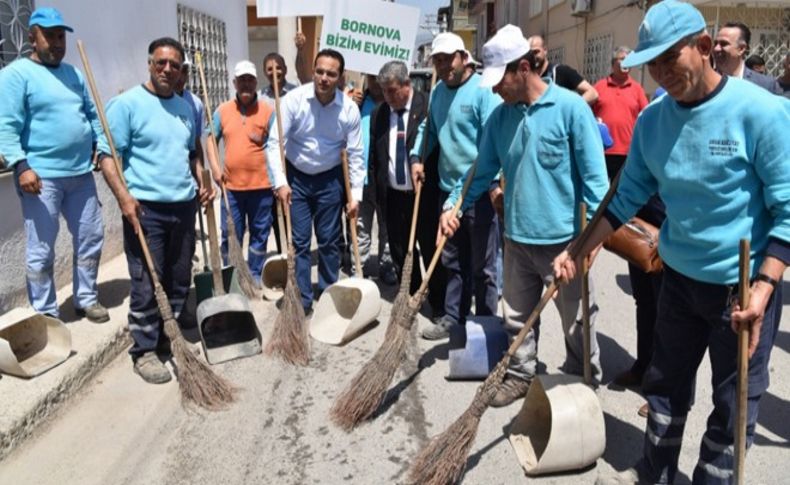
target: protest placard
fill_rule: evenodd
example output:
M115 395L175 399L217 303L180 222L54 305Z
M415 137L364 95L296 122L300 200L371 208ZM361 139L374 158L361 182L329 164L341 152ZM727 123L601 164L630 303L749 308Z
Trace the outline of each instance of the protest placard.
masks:
M324 15L325 7L328 2L321 0L257 0L257 17L261 18L268 17L299 16L317 16Z
M382 65L391 60L400 60L411 66L420 13L417 8L376 0L339 0L328 3L325 8L321 41L321 47L335 49L344 55L346 69L369 74L377 74Z

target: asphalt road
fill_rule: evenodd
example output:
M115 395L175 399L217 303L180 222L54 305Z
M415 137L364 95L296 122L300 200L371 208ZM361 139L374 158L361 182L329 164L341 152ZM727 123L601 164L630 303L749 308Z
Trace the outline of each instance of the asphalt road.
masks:
M392 387L388 400L376 419L348 434L334 427L327 417L333 399L381 343L392 304L385 302L379 325L342 348L313 343L311 362L307 368L291 367L261 355L213 367L243 389L238 402L225 411L213 413L186 411L180 406L176 382L161 386L148 385L132 372L129 356L120 355L75 399L66 405L58 416L0 464L0 482L4 484L298 484L379 484L404 482L413 457L427 440L450 424L469 404L479 383L446 381L448 344L416 340ZM506 435L522 402L503 409L491 409L482 417L479 433L468 460L464 484L508 484L532 481L548 484L592 484L599 473L625 469L641 455L644 420L635 413L643 400L635 392L606 385L617 373L630 365L635 344L633 299L623 291L628 288L627 266L611 254L601 253L593 272L600 312L598 319L604 376L597 394L604 412L607 444L602 458L584 470L533 478L525 477ZM756 441L747 458L748 483L785 484L790 470L790 427L786 419L790 403L790 380L780 370L790 368L790 313L786 307L773 355L771 387L763 397ZM694 466L706 416L709 412L710 370L705 358L698 374L697 402L689 417L681 458L679 483L687 483ZM552 306L544 313L540 356L549 374L557 374L564 352L557 312ZM262 302L254 306L265 340L277 312L272 303ZM790 303L790 285L785 283L785 306ZM395 289L384 292L389 301Z

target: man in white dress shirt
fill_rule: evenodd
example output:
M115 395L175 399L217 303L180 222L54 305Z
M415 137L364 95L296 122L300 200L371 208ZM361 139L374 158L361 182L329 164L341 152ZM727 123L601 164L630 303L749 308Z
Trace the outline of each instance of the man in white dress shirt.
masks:
M365 177L359 110L353 100L337 89L344 70L344 59L340 53L331 49L323 49L315 57L313 82L296 88L281 100L281 118L287 168L285 174L280 163L280 134L276 122L272 128L267 148L267 161L277 197L285 204L290 204L294 246L296 254L296 274L306 314L311 314L314 295L310 275L311 260L310 247L314 226L318 245L318 293L337 281L340 263L338 244L340 232L340 214L345 198L340 153L345 148L348 153L352 201L346 205L349 219L356 217Z

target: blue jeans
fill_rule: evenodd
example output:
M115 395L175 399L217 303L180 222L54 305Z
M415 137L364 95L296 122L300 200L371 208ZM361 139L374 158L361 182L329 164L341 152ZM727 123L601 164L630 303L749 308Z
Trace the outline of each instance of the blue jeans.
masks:
M700 448L699 459L692 477L693 484L733 484L733 449L736 414L737 335L730 328L730 298L738 293L737 286L704 283L684 276L666 265L659 297L653 355L644 377L643 388L649 407L643 458L638 466L641 476L653 483L674 483L684 428L692 396L697 369L708 350L712 371L712 399L714 408L708 419ZM753 442L759 400L769 383L768 364L781 317L781 282L775 290L766 308L758 346L749 363L747 418L747 447Z
M486 193L471 207L464 212L459 229L447 242L442 253L442 262L447 272L447 285L445 299L445 311L447 318L457 323L464 323L466 316L470 313L472 296L475 298L475 315L496 315L498 296L496 266L498 227L497 216ZM439 207L443 205L449 194L442 191Z
M343 205L343 191L341 170L339 166L324 172L312 175L301 172L289 163L287 169L288 182L292 190L291 218L293 227L293 242L296 254L296 279L301 292L304 309L311 308L314 295L311 282L311 254L310 250L313 227L318 245L318 287L320 292L338 280L340 257L338 242L341 231L340 216Z
M259 190L241 191L228 190L227 195L239 243L243 246L243 236L248 227L250 234L247 261L251 273L257 282L260 282L262 270L265 260L266 248L269 234L272 224L272 215L273 193L271 189L263 189ZM221 225L222 237L221 250L224 261L227 265L228 245L227 210L223 197L221 203Z
M191 275L192 258L195 248L195 232L196 200L191 200L186 202L172 203L163 203L139 201L142 209L140 221L157 274L168 298L175 318L179 317L189 292ZM134 360L145 352L166 348L168 343L162 328L163 323L158 308L150 275L144 259L138 238L128 221L123 218L124 246L131 282L128 320L129 330L134 342L129 352Z
M43 179L41 193L37 195L23 192L17 182L17 192L20 198L27 239L26 265L27 290L30 303L37 312L59 316L54 278L55 248L59 227L59 215L63 215L72 238L73 252L73 283L74 307L84 309L98 302L97 276L103 241L103 223L93 173L78 176Z

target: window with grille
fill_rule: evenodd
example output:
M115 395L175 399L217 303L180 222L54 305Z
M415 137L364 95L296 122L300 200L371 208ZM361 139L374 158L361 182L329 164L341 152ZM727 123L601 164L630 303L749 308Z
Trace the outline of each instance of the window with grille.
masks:
M189 59L192 63L188 88L203 99L197 67L194 61L194 55L196 51L201 52L206 81L208 95L213 108L215 108L229 97L229 92L227 62L227 47L226 26L224 21L178 3L177 10L177 16L179 28L179 40L184 47Z
M589 38L585 44L584 59L584 66L582 74L589 83L593 84L600 79L605 77L609 74L611 67L611 56L613 48L613 38L612 34L601 34Z
M555 64L562 64L564 60L564 55L565 51L564 46L559 46L561 47L556 47L548 49L547 54L547 58L550 63Z
M18 58L28 56L33 49L28 40L28 25L30 16L34 8L33 0L0 0L0 70ZM0 173L9 171L4 157L0 153Z
M0 0L0 68L4 67L18 58L28 55L32 50L32 48L28 41L28 25L30 16L34 8L33 0Z

